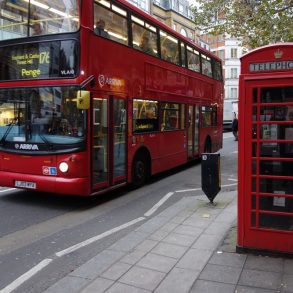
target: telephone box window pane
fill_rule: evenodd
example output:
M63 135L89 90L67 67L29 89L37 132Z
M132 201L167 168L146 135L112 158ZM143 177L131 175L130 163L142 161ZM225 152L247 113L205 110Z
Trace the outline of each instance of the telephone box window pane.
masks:
M291 216L276 215L270 214L260 214L259 217L259 227L262 228L278 230L283 230L288 231L293 229L293 217Z
M257 143L252 143L252 156L255 157L257 156Z
M252 163L252 174L255 175L257 170L257 161L253 160Z
M266 140L272 140L283 139L280 127L280 125L272 124L262 124L261 127L260 138Z
M252 178L252 192L256 192L256 179L254 178Z
M256 214L257 213L253 212L251 214L251 225L252 227L256 227Z
M266 175L285 176L290 176L292 175L293 165L293 161L260 161L260 175Z
M251 207L252 209L256 209L256 203L257 197L254 195L252 195L251 200Z
M254 122L258 120L257 117L257 108L255 105L252 109L252 121L254 121Z
M293 107L291 106L280 105L278 106L261 106L260 111L260 121L284 121L286 120L291 121L289 120L293 121Z
M258 136L258 130L257 125L253 125L252 128L252 139L256 139Z
M279 196L260 196L259 203L259 210L279 212L293 213L293 196L292 198Z
M257 103L257 88L254 88L253 91L253 103Z
M285 175L282 173L283 169L283 162L273 161L260 161L260 171L259 169L260 175L273 175L280 176Z
M288 194L292 195L293 193L293 180L282 179L266 178L261 178L260 181L259 188L259 192L264 193L269 193Z
M280 154L280 145L279 143L271 142L269 143L261 143L260 146L260 157L283 157Z
M288 102L293 102L293 87L277 87L273 88L262 88L261 91L261 103L269 103Z

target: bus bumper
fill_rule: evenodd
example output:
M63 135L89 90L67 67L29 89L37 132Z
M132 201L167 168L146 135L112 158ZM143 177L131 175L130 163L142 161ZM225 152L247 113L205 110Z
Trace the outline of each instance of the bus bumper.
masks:
M65 178L35 175L25 174L17 173L19 174L2 171L0 173L0 186L7 187L18 188L27 190L43 192L61 194L71 195L86 196L90 195L90 186L88 178Z

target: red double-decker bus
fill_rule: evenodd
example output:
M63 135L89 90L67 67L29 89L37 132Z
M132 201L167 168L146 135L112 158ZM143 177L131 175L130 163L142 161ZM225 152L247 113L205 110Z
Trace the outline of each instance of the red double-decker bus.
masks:
M0 185L62 194L83 195L94 195L128 183L139 186L145 183L150 175L169 169L199 157L202 152L215 152L222 147L222 118L223 86L221 61L216 57L125 1L91 0L43 0L6 0L1 3L0 16Z

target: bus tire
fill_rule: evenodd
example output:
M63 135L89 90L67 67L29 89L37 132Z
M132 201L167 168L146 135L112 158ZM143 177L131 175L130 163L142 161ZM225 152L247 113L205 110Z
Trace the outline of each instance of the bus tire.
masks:
M211 139L208 137L205 142L204 151L204 153L210 153L212 152L212 148Z
M135 189L136 188L143 186L146 183L149 178L149 168L147 160L147 158L141 154L137 154L139 155L136 155L133 161L132 168L132 185Z

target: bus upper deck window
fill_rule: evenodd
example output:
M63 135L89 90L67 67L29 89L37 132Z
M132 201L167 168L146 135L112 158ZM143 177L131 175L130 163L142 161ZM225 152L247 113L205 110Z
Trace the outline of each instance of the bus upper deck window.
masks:
M102 1L100 2L96 2L94 8L94 33L101 36L123 44L128 46L128 35L127 16L127 12L123 9L110 3L109 1Z
M57 0L53 2L48 0L43 1L6 1L1 4L2 15L5 15L5 24L0 25L0 33L0 40L17 38L47 34L51 34L68 32L72 32L79 29L79 11L77 3L77 0L69 1Z

